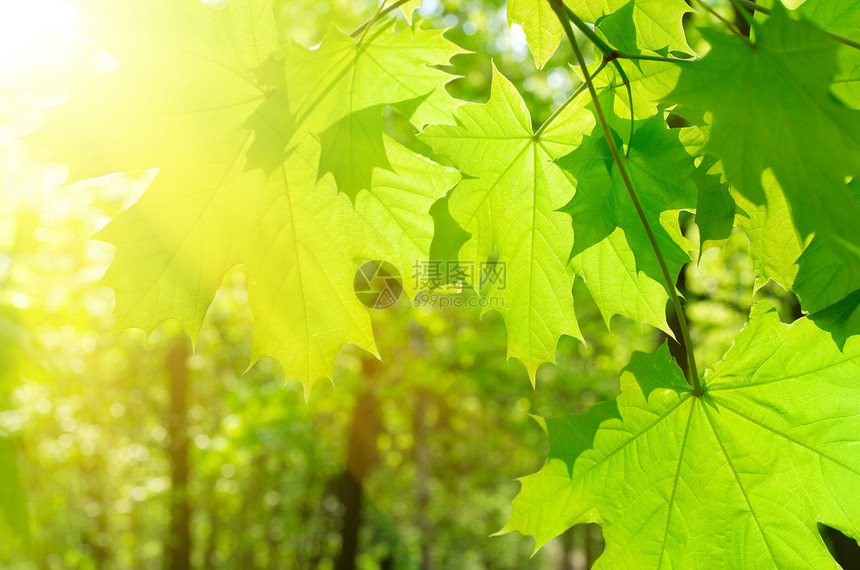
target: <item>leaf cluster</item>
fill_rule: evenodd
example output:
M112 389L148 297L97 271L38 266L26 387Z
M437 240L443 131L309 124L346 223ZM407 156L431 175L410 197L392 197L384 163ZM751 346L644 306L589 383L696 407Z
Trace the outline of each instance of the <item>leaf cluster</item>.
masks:
M537 67L543 67L567 35L582 85L537 128L516 86L494 67L488 103L457 101L446 88L452 59L464 51L412 13L413 3L386 3L350 34L332 26L314 49L279 41L268 0L234 0L218 10L194 0L160 0L128 6L97 0L81 0L81 20L87 32L121 62L117 70L72 84L67 102L50 111L46 126L31 137L70 167L73 180L133 169L159 169L143 197L96 236L118 249L104 282L116 291L118 325L152 329L175 317L196 335L226 274L238 264L245 267L254 326L251 361L273 354L309 394L314 381L331 375L337 353L347 342L377 355L370 316L352 291L354 271L366 260L385 259L407 277L415 265L442 254L461 264L503 263L505 283L459 283L473 295L495 300L506 327L507 355L523 363L533 381L540 365L553 361L562 335L582 338L571 292L577 277L584 282L607 325L617 314L681 340L686 355L682 371L664 348L636 355L622 374L622 395L583 414L545 421L553 451L541 473L525 478L507 529L531 534L540 544L577 523L598 522L608 541L602 566L822 566L834 564L815 526L820 521L859 537L856 404L860 289L860 119L856 86L858 2L809 0L790 12L778 2L762 6L734 0L749 35L704 1L695 3L709 19L692 46L683 27L686 2L510 0L508 20L522 26ZM722 361L697 371L694 344L675 284L683 266L726 239L738 227L747 233L758 287L772 280L797 296L805 316L786 326L767 305L758 304ZM404 146L387 132L385 116L404 120L419 143ZM678 215L694 211L699 243L688 241ZM595 62L588 66L573 27L594 47ZM406 278L403 285L410 300L421 289ZM407 21L394 16L395 8L406 8ZM420 143L435 160L414 152ZM670 300L677 328L666 316Z

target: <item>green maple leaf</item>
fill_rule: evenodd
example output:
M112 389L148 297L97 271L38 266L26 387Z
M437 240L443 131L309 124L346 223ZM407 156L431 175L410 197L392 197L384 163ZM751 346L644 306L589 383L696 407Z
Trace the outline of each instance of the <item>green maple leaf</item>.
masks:
M49 121L31 138L56 150L69 165L71 181L133 169L210 164L229 164L243 143L235 134L266 98L266 91L256 84L255 71L277 46L270 4L264 0L229 3L225 9L216 10L199 1L187 0L124 4L95 0L82 0L75 5L80 14L80 29L97 41L122 63L118 69L102 75L67 81L68 100L49 115Z
M289 107L286 77L284 71L283 50L278 50L271 53L254 71L257 84L265 91L264 99L247 120L244 126L254 132L251 144L247 151L247 169L261 168L269 175L279 169L290 153L289 141L296 131L295 118Z
M429 253L431 261L437 264L443 264L447 261L460 260L459 251L472 235L462 229L450 213L449 202L451 191L445 197L434 203L430 211L434 221L434 231ZM446 278L460 274L455 270L452 274L450 271ZM468 268L462 268L465 272Z
M117 325L139 327L149 331L168 318L180 318L195 334L226 271L241 261L237 254L245 241L241 204L250 173L244 172L241 159L252 136L244 125L266 99L266 92L254 83L254 71L276 46L273 18L267 2L232 3L220 11L194 0L174 2L162 1L123 6L108 2L89 1L78 3L82 28L121 61L118 70L68 84L69 100L49 111L48 121L33 137L50 151L52 159L70 164L70 180L99 176L113 172L159 167L159 172L138 204L120 216L97 237L117 246L116 259L103 280L116 291Z
M331 375L333 362L342 345L350 342L375 353L369 317L351 290L356 264L369 259L390 259L407 276L416 260L427 259L432 236L431 205L456 183L457 174L412 153L378 132L386 164L369 172L371 192L353 193L354 207L329 176L319 175L320 142L306 127L287 134L280 127L296 118L276 106L287 98L276 90L292 82L272 78L274 64L290 65L278 55L270 6L266 0L235 1L218 11L195 0L163 1L126 6L108 2L86 2L80 18L122 63L117 70L71 87L69 101L50 111L46 128L35 137L50 150L54 159L70 163L73 178L91 177L122 170L158 167L158 173L140 200L108 225L97 237L116 245L117 254L103 281L116 291L117 326L152 330L168 318L181 319L194 337L226 272L238 264L245 264L249 283L249 304L256 323L252 358L272 353L283 363L286 374L303 382L308 393L314 380ZM267 152L257 140L278 141L277 152ZM360 109L381 112L379 98ZM342 157L348 166L354 157Z
M695 172L689 177L698 189L696 204L695 221L699 231L699 260L705 251L713 247L721 247L730 236L735 224L736 214L747 215L743 210L739 210L731 193L731 187L726 183L721 163L714 157L705 153L704 148L707 141L707 128L690 127L683 130L681 139L688 153L695 157L699 157Z
M713 567L837 568L817 529L818 521L860 538L860 454L855 441L860 425L856 404L860 389L860 340L848 340L842 352L830 338L805 317L790 325L780 323L775 308L759 303L723 360L705 374L705 395L694 397L664 345L653 354L636 353L621 377L622 395L583 414L546 420L552 451L542 471L524 478L507 531L515 530L535 537L538 546L575 524L595 522L603 526L607 547L596 568Z
M860 41L860 2L856 0L806 0L794 12L825 30L855 41ZM860 51L851 46L841 45L837 54L838 70L832 89L847 105L857 108L860 104Z
M508 25L515 23L522 26L531 53L533 57L537 68L541 69L557 50L559 43L564 32L555 12L548 0L508 0L507 5Z
M860 289L860 257L844 257L833 251L826 241L815 236L797 260L797 274L791 289L798 295L803 309L811 313L820 311L845 297L856 290ZM849 186L855 198L860 198L860 180L855 179ZM860 333L859 327L854 333Z
M731 234L737 209L736 204L731 195L729 186L723 181L721 168L717 160L709 156L705 156L690 178L696 185L698 189L698 196L696 202L696 223L699 229L700 255L712 247L716 247L725 242Z
M532 379L537 368L542 362L555 361L556 342L562 333L580 338L571 292L574 274L567 262L572 232L565 215L557 211L569 198L571 182L552 160L572 149L583 132L594 124L590 112L576 105L569 105L539 137L535 136L525 104L513 85L494 68L491 96L487 104L466 104L458 109L456 126L429 126L420 137L437 152L451 159L460 170L469 175L459 183L449 198L450 214L471 237L460 250L460 258L478 267L495 255L505 264L506 282L503 289L496 284L483 294L503 301L503 307L495 307L506 320L509 355L524 363Z
M643 50L665 52L669 51L692 52L685 39L682 20L685 13L691 11L689 6L682 0L569 0L565 3L581 18L587 22L594 23L596 27L613 47L630 52L639 52Z
M386 153L382 135L383 131L382 106L374 106L350 114L338 120L319 135L322 148L319 164L319 178L330 172L334 175L338 189L348 195L351 200L355 201L357 193L363 189L370 189L373 170L379 168L391 170Z
M284 164L281 176L269 177L252 195L257 222L252 246L243 258L247 264L249 287L249 302L255 321L251 360L273 354L283 365L288 374L303 381L308 395L315 380L329 376L340 348L346 341L376 354L371 325L366 309L358 300L353 290L354 272L362 261L383 258L393 263L399 271L408 295L416 293L408 278L416 260L427 259L433 234L430 207L457 181L457 174L413 153L386 136L385 142L391 170L374 170L373 193L359 193L354 206L338 192L330 177L320 179L309 166L320 152L318 143L309 137Z
M288 78L287 102L294 115L290 127L299 132L318 133L322 144L320 175L333 172L339 189L354 201L358 191L369 188L373 168L388 168L384 151L382 110L385 104L394 105L419 128L431 123L449 123L453 112L459 103L448 94L444 86L453 76L432 66L450 64L450 58L463 50L443 37L441 31L420 28L417 23L397 33L392 29L393 19L355 40L332 26L318 49L310 50L294 45L288 46L282 57Z
M844 345L849 338L858 334L860 330L860 290L856 290L841 300L815 313L810 314L809 318L815 322L818 327L830 333L840 349L844 349Z
M846 257L834 252L826 241L817 236L812 239L806 247L793 225L787 204L779 185L768 171L762 179L768 206L757 205L735 192L735 197L742 214L736 217L735 223L745 230L750 240L749 252L753 261L757 290L771 280L797 294L803 309L809 313L818 313L849 295L860 287L860 259L850 256ZM860 186L854 181L848 186L857 198ZM853 334L860 332L858 327ZM843 333L848 330L843 326Z
M771 173L767 172L762 178L768 206L754 204L739 194L734 193L741 213L734 222L746 232L750 240L749 252L752 259L756 279L755 288L758 289L771 280L797 295L802 307L823 330L827 330L841 346L849 337L860 333L857 290L860 286L860 265L853 257L845 258L835 253L824 240L814 237L805 248L793 225L783 193ZM850 186L856 197L858 185L854 182Z
M638 53L644 50L665 52L670 51L691 52L685 38L682 22L683 15L691 9L681 0L569 0L565 3L584 21L595 24L596 28L613 47L625 51ZM563 30L549 0L508 0L507 11L509 24L516 23L521 25L537 67L542 68L558 48Z
M400 6L400 10L403 14L410 25L413 23L415 17L414 13L421 8L422 0L408 0Z
M830 32L849 38L854 38L860 35L858 28L860 24L860 2L856 0L804 0L794 12Z
M576 192L573 199L561 210L571 216L574 234L572 254L577 273L582 275L607 322L616 314L626 315L641 323L650 324L671 334L665 315L665 306L668 296L659 264L602 132L598 127L577 149L556 161L564 169L570 172L576 181ZM677 242L680 231L675 217L672 234L663 227L661 218L665 211L696 208L696 187L689 177L696 168L680 139L678 131L670 131L661 115L656 115L636 126L624 163L671 274L676 277L681 266L691 258Z
M798 271L796 262L803 250L804 244L793 223L785 197L771 171L766 171L762 177L762 186L764 190L766 204L755 204L735 190L733 194L738 209L743 213L735 217L735 224L744 230L750 241L749 253L752 260L755 276L755 289L757 290L772 280L787 291L791 289Z
M842 259L839 255L835 254L825 241L814 238L797 260L797 273L791 290L797 295L804 310L808 312L817 312L842 299L850 293L860 288L860 259Z
M660 100L670 93L677 83L680 70L676 64L659 61L617 60L627 75L633 99L633 117L638 120L645 120L656 114ZM593 79L602 103L608 108L612 109L617 117L629 118L631 114L629 97L626 86L614 66L609 66Z
M832 90L845 104L855 109L860 109L860 50L846 46L841 46L838 58L839 71L837 75L834 79ZM852 39L857 42L860 42L860 35L855 32Z
M722 160L727 180L756 205L764 202L763 174L771 171L785 195L795 226L803 239L812 233L826 242L833 252L845 259L855 258L860 251L860 209L844 181L860 173L860 113L846 107L830 95L829 88L836 70L837 43L809 23L792 21L778 4L764 24L755 23L756 42L752 47L739 39L706 30L701 31L713 48L702 60L684 64L677 87L666 100L714 114L707 150Z
M444 86L455 77L432 66L448 65L452 57L464 51L445 38L440 30L424 29L415 24L399 32L394 33L391 20L370 32L359 42L333 27L328 31L319 49L309 50L292 44L287 47L284 58L289 85L289 103L301 127L313 132L321 132L343 117L369 107L413 100L422 102L411 113L410 120L419 128L429 124L450 124L453 111L460 104L448 94Z

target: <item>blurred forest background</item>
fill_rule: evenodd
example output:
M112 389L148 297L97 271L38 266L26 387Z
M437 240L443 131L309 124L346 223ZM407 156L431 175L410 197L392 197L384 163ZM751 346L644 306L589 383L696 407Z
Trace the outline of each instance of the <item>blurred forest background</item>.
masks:
M65 166L47 162L41 150L17 138L39 128L42 108L61 102L63 77L105 64L105 54L74 32L74 11L65 0L17 2L14 14L0 17L0 476L0 566L7 568L402 568L586 568L599 554L603 546L597 526L575 528L532 556L533 542L516 534L491 537L507 520L518 477L540 468L548 448L542 432L530 415L547 416L585 409L617 394L617 374L635 349L651 350L665 339L616 316L609 331L579 280L574 288L580 324L589 346L565 337L558 348L559 365L541 367L534 392L522 367L505 361L504 323L493 313L480 320L478 309L413 310L404 299L393 309L372 314L383 363L349 348L341 353L333 386L320 382L307 405L298 382L286 382L277 363L265 359L247 371L251 327L241 268L227 276L193 352L188 336L175 325L163 325L147 340L140 331L112 330L113 293L97 284L114 253L109 245L87 239L141 194L153 172L126 173L64 186ZM492 62L520 88L538 124L574 90L569 50L562 47L544 70L536 71L520 31L508 29L504 2L429 0L421 8L430 25L451 27L448 37L475 53L456 57L451 93L465 100L486 101ZM753 274L743 233L734 234L723 249L712 249L683 273L679 285L688 301L693 337L705 362L716 362L747 315L753 297ZM374 3L339 0L275 0L282 39L314 46L332 21L349 31L373 13ZM786 321L798 310L792 298L769 286L756 294L781 306ZM417 149L411 133L392 112L388 130ZM694 243L696 230L689 216L683 221Z

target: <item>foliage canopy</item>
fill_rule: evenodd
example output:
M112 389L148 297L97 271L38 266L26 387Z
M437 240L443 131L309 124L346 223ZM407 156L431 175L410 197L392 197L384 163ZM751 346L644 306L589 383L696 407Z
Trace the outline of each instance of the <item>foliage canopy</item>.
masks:
M582 337L571 292L577 276L583 280L607 324L618 314L680 340L687 356L680 368L665 345L651 353L637 353L621 374L622 395L582 414L544 420L553 451L541 472L525 478L507 529L534 536L539 546L576 523L598 522L607 536L603 567L724 566L782 567L835 565L815 527L819 521L860 537L858 450L860 235L860 116L856 74L859 2L808 0L790 11L780 4L731 0L751 29L747 35L704 1L692 4L714 18L693 35L681 21L690 8L685 2L510 0L508 20L522 26L537 67L543 67L567 35L581 86L537 128L517 87L494 67L489 102L459 102L445 86L456 77L447 68L463 50L417 16L406 23L393 14L405 2L382 3L372 19L349 34L333 26L313 50L291 42L279 46L269 0L231 0L217 9L195 0L80 1L82 28L121 63L116 70L70 84L68 101L49 111L45 127L31 136L78 179L137 169L159 169L144 196L96 236L116 246L116 258L104 281L116 291L118 325L151 331L167 319L178 319L196 336L226 273L243 264L248 278L248 303L255 322L251 360L272 354L309 394L314 382L330 376L342 345L350 343L377 354L370 317L352 290L354 270L365 260L387 259L405 276L445 241L461 263L502 262L508 270L505 284L461 283L473 295L500 299L509 355L523 364L532 380L541 364L554 361L560 336ZM721 246L736 225L748 233L758 287L772 280L798 296L805 316L783 325L773 308L759 303L722 361L697 374L695 351L676 286L682 267L710 247ZM700 247L687 239L681 211L695 212ZM392 116L408 126L408 136L395 138ZM594 47L594 62L588 65L579 43ZM421 290L407 279L404 284L410 300Z

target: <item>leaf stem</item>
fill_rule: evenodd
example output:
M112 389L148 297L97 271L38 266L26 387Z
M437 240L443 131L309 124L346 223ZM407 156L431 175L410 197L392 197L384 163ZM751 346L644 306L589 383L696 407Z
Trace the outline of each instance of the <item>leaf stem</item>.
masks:
M746 25L748 30L752 29L755 9L734 0L729 0L731 5L735 8L736 12L744 21ZM748 36L748 32L744 34Z
M602 53L604 63L611 61L628 92L631 120L630 137L625 155L629 152L630 144L634 129L634 116L632 90L629 78L617 59L643 59L675 63L675 59L656 55L652 56L646 55L632 54L614 49L596 35L594 30L565 5L564 10L566 16ZM688 61L679 59L676 61ZM563 19L560 14L559 19Z
M373 23L378 19L383 8L385 4L385 0L382 0L377 7L367 26L365 26L358 39L357 44L361 45L363 41L368 32L371 28Z
M594 30L565 5L564 9L566 17L602 52L604 63L611 61L627 90L631 117L630 136L625 154L629 153L630 144L635 126L632 90L628 76L620 64L619 59L644 60L673 63L693 61L689 59L671 58L658 55L642 54L635 54L614 49L599 37Z
M580 94L587 88L587 84L583 81L566 100L545 120L534 134L534 136L537 140L545 130L569 104ZM605 60L601 62L601 63L590 76L592 79L598 75L607 65L607 61Z
M616 58L612 60L617 72L626 88L628 96L628 101L630 112L630 129L625 156L628 156L632 142L633 137L635 130L635 117L633 100L632 89L629 78ZM604 61L607 59L605 56Z
M688 59L674 58L648 54L636 54L620 50L614 49L598 36L591 27L575 14L569 7L565 6L566 17L603 53L603 56L612 60L617 59L646 60L673 63L688 62L694 60Z
M637 196L623 160L620 154L604 114L591 78L588 72L586 63L574 36L563 0L548 0L556 13L572 47L592 99L597 116L614 161L619 171L655 254L665 281L669 295L679 320L686 355L688 360L687 379L693 390L693 395L700 396L704 391L699 379L692 344L686 319L682 309L676 289L643 208Z
M856 49L860 49L860 42L824 30L825 33L833 39L838 42ZM734 0L736 3L763 13L767 15L772 14L770 9L760 5L751 0Z
M738 3L754 10L759 11L767 15L769 15L771 11L767 8L760 5L750 0L738 0L737 4Z
M744 41L749 47L751 45L749 38L740 31L735 25L720 14L712 7L703 0L695 0L697 4L699 4L707 12L721 22L735 35Z
M666 57L657 55L645 54L637 54L621 51L623 52L617 52L617 56L619 59L640 60L644 60L661 62L672 63L686 63L695 61L694 57L687 59L672 57Z
M563 18L559 13L560 7L555 5L555 0L549 0L557 14L560 20L565 21L568 19L599 49L603 52L604 56L608 56L612 53L617 51L610 47L607 43L597 36L593 29L580 18L567 6L563 6L566 18ZM570 27L568 22L567 27Z
M350 37L354 38L361 34L363 39L363 34L371 27L376 20L406 3L409 0L396 0L394 3L384 8L384 1L379 7L373 16L372 16L360 25L349 34Z

